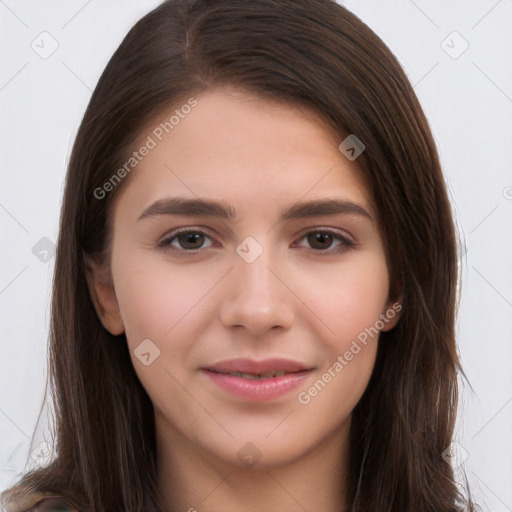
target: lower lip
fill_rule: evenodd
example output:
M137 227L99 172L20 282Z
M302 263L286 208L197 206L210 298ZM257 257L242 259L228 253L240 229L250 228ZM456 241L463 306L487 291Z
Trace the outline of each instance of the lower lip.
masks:
M271 400L279 397L299 386L302 381L310 375L311 370L300 372L287 374L277 377L266 379L246 379L242 377L225 374L217 373L207 370L202 370L202 373L206 375L214 384L234 395L245 400L258 402Z

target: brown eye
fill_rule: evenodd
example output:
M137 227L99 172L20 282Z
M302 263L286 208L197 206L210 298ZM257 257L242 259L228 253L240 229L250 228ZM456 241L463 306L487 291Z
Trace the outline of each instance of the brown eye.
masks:
M306 240L309 247L316 253L321 255L336 254L342 253L347 250L356 246L356 242L342 234L331 230L318 229L318 230L311 231L305 234L300 240Z
M192 251L196 249L204 249L212 246L210 236L209 236L201 231L188 229L189 230L176 231L159 242L159 247L178 251ZM210 245L205 245L206 241L210 241Z
M200 247L204 242L205 237L199 233L187 233L185 234L181 234L176 237L180 244L181 248L188 249L195 249Z
M320 249L320 250L329 248L333 242L334 238L331 233L323 232L317 232L308 235L308 241L312 247L312 248L316 249Z

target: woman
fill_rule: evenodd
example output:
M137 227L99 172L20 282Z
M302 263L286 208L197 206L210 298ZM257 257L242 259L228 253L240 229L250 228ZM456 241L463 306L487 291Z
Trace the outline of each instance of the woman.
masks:
M439 160L427 121L403 70L383 42L354 15L330 0L178 0L165 2L136 23L108 64L94 92L76 138L68 170L57 252L53 293L50 356L57 420L57 458L47 467L27 475L2 498L7 511L37 510L152 511L279 510L456 512L475 508L459 491L445 454L451 443L456 414L458 362L454 335L457 277L456 237Z

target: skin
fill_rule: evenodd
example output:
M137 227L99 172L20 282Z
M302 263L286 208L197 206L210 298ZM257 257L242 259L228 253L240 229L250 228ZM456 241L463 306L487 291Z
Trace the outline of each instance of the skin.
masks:
M354 339L393 306L388 297L390 283L383 245L368 192L358 178L357 161L351 162L337 149L343 138L309 111L263 100L238 89L217 89L198 95L198 105L142 160L119 195L113 215L113 237L109 266L94 266L93 291L102 325L114 335L125 331L135 371L154 404L158 449L158 483L167 511L213 512L278 510L288 512L308 510L339 511L346 507L344 487L351 413L367 386L374 365L378 340L376 336L306 404L299 403L298 393L309 389L350 347ZM298 388L271 401L254 403L234 397L205 379L198 369L235 356L259 360L277 356L295 360L316 368ZM158 215L138 220L143 211L155 201L173 196L228 201L236 211L235 221L195 215ZM300 201L340 197L366 209L373 218L347 213L279 221L281 210ZM185 238L173 238L171 247L158 247L158 243L183 226L205 234L192 253ZM235 252L238 245L250 235L264 250L256 260L249 264ZM149 366L143 365L133 351L147 338L161 351ZM347 237L357 245L349 247L335 237L319 243L306 234L325 229ZM249 441L262 457L250 468L237 455ZM392 329L399 318L397 314L382 330ZM172 114L173 108L155 121L155 126ZM139 142L151 135L152 125Z

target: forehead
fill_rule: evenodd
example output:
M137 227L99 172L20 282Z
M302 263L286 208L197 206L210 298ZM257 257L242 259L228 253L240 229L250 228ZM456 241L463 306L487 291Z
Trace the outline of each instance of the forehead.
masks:
M120 197L120 202L130 202L132 208L140 210L147 203L171 195L225 199L245 210L251 206L261 211L288 202L337 195L361 203L371 210L371 205L356 164L350 161L339 151L338 146L343 138L311 111L262 99L248 93L235 90L213 90L194 97L195 107L181 109L179 105L160 113L143 132L134 146L135 151L145 145L151 148L140 159Z

